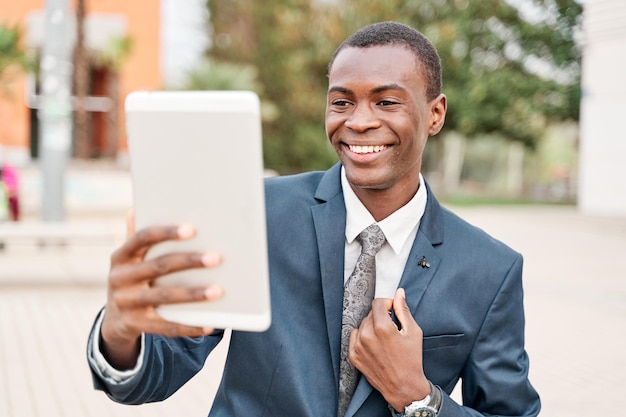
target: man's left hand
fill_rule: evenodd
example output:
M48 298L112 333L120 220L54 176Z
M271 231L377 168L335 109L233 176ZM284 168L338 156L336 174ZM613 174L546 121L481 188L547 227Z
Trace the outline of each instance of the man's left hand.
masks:
M426 397L430 392L430 386L424 374L422 362L422 344L423 332L414 319L406 302L404 289L400 288L396 292L394 299L375 299L372 304L372 310L363 320L359 328L353 330L350 337L349 354L348 359L367 379L374 388L379 391L391 406L399 412L412 402ZM391 312L392 307L401 329L391 320Z

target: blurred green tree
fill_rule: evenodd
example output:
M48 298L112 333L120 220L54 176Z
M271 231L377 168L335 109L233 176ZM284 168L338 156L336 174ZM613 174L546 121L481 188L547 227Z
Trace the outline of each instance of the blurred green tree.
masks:
M333 51L344 38L363 25L377 21L394 20L411 25L426 34L436 45L442 58L445 94L450 98L446 128L469 138L495 132L510 140L523 142L526 146L534 147L549 122L568 119L577 120L580 95L580 51L576 43L582 20L582 6L578 0L439 0L268 0L261 2L250 0L209 0L213 46L209 54L222 60L256 66L265 97L277 105L278 117L264 125L266 165L282 173L328 167L335 159L324 138L323 123L326 83L326 65Z
M34 62L32 58L22 47L21 42L20 30L17 25L13 26L4 24L0 24L0 90L4 91L8 91L8 84L12 81L13 77L12 69L16 69L26 71L34 70Z
M274 120L265 121L263 126L265 166L283 173L326 168L337 159L330 146L326 143L323 122L326 85L326 66L331 48L319 48L319 43L327 41L326 36L317 29L324 26L323 17L316 9L315 1L307 0L269 0L261 2L250 0L209 0L213 46L209 54L219 60L254 65L258 70L258 81L263 85L263 96L275 105L277 116Z

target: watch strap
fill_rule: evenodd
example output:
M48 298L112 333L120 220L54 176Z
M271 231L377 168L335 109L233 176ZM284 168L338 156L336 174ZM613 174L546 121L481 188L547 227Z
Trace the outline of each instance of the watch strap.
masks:
M431 395L431 401L429 405L436 410L437 414L440 411L443 398L442 392L440 387L436 386L431 383L432 390Z
M439 413L441 406L443 397L442 392L440 387L433 384L428 380L431 389L430 394L426 397L430 397L428 403L422 406L431 409L437 414ZM410 405L406 407L403 411L399 413L389 404L389 407L392 417L403 417L407 416L406 411L406 408L410 407ZM419 400L414 402L421 401Z

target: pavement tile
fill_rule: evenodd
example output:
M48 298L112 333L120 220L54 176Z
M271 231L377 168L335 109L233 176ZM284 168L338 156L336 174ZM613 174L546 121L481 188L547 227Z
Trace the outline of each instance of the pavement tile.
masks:
M127 406L114 403L102 393L93 390L84 351L88 334L93 319L103 304L106 294L103 286L62 284L46 286L1 286L0 292L0 416L13 417L45 417L164 416L207 416L217 386L224 357L224 345L207 362L205 369L167 401L139 406Z

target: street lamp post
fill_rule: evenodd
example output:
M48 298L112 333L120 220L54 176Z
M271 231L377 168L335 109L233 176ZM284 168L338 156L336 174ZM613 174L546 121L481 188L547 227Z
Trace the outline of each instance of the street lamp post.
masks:
M42 93L41 97L42 101L38 114L40 125L40 136L39 140L42 175L43 192L42 197L42 217L44 221L63 221L65 216L64 194L65 184L65 170L71 147L71 83L72 65L71 61L70 14L68 0L46 0L45 21L45 37L40 64Z

